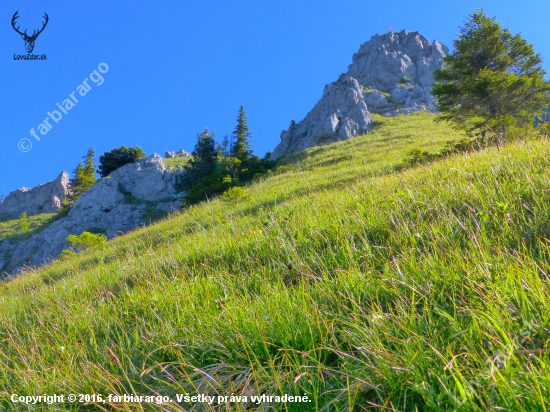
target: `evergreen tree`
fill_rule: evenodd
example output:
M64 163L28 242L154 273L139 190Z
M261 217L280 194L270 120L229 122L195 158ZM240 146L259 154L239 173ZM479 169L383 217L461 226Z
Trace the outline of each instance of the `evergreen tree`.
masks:
M197 141L190 161L185 166L184 189L189 189L202 178L212 175L217 165L218 149L215 140L215 132L209 133L208 127L201 133L197 134Z
M240 161L243 167L251 156L251 146L249 140L251 136L247 122L246 112L243 105L239 110L237 121L237 125L234 132L232 134L230 145L230 155Z
M467 20L458 37L454 42L455 50L452 54L444 58L445 67L433 73L436 81L431 93L436 97L440 113L439 120L451 122L457 129L462 129L473 135L489 135L501 137L510 127L522 127L533 122L536 116L541 116L543 109L550 104L548 93L550 89L550 83L544 79L546 73L543 69L541 56L535 53L533 46L525 41L520 34L514 35L507 29L502 28L495 18L490 18L482 11L476 10Z
M187 205L193 204L207 199L217 194L221 193L229 187L231 180L226 178L227 173L225 169L225 157L221 146L214 141L215 133L210 133L207 129L197 136L197 142L192 153L192 160L187 163L185 167L185 174L180 181L180 187L184 190L188 190L185 200Z
M96 167L94 158L95 154L95 148L90 148L84 157L84 161L82 161L78 164L73 173L74 177L70 180L72 196L71 197L71 202L75 202L82 194L90 189L94 185L97 180L95 175L96 171Z
M230 188L246 182L257 176L265 173L274 163L267 157L263 159L253 155L249 141L251 135L248 126L244 106L241 106L237 120L238 124L230 139L226 135L221 145L214 141L215 133L209 134L208 128L197 136L197 142L190 161L184 166L185 174L178 181L178 189L186 191L185 201L187 205L197 203L224 192Z

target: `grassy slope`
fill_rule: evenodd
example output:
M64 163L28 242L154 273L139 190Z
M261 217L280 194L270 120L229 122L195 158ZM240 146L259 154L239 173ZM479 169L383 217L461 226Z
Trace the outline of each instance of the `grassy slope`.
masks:
M167 165L165 166L172 167L183 166L189 162L189 157L176 157L174 158L163 158L163 162Z
M21 233L20 226L20 218L8 218L0 219L0 243L6 240L15 241L27 239L38 232L43 230L53 222L58 216L58 214L40 214L36 215L28 216L29 228L29 232L25 233Z
M312 404L286 404L287 410L382 410L409 411L485 410L535 411L549 408L547 355L529 357L513 351L543 347L550 337L549 283L550 150L546 141L520 142L470 155L451 157L439 162L399 172L394 170L410 148L422 147L435 152L446 140L459 137L432 122L427 114L384 120L367 136L311 150L290 169L249 187L250 198L231 207L217 200L110 242L107 249L56 263L2 285L0 292L0 394L77 393L190 393L309 394ZM163 410L178 410L175 403Z

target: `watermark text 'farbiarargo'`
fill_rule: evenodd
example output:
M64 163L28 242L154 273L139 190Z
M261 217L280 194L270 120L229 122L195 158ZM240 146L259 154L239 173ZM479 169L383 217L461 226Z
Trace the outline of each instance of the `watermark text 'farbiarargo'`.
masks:
M80 97L83 97L93 89L89 82L93 83L97 86L101 86L104 82L104 78L102 74L108 73L109 67L106 63L102 62L98 66L82 83L77 86L75 91L71 92L61 103L55 103L58 109L47 112L47 117L35 128L31 128L30 134L36 141L40 141L41 137L38 135L44 136L53 129L54 125L58 123L62 120L63 116L68 114L80 101ZM27 138L19 140L18 147L23 152L27 152L31 150L32 146L32 141Z

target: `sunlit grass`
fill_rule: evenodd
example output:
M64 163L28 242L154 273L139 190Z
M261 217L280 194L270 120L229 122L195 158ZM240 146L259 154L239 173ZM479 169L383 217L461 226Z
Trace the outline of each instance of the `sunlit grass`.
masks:
M536 411L550 408L548 355L534 350L547 347L550 336L549 253L550 219L550 151L547 140L520 141L501 148L451 157L415 168L400 170L403 159L413 147L437 153L447 141L461 138L423 113L390 119L378 119L378 127L365 136L308 151L289 162L286 169L247 187L248 197L231 205L216 199L108 243L107 249L56 262L4 284L0 289L0 391L1 395L52 393L122 393L175 395L182 392L217 394L308 394L312 403L275 405L279 410L485 411L489 410ZM142 406L143 410L190 410L194 405ZM232 404L220 409L243 410L254 406ZM1 406L8 409L13 406L7 398ZM140 406L125 405L127 410L139 410ZM77 410L69 402L63 410Z
M175 167L179 166L181 167L188 163L190 159L189 157L177 157L173 158L163 158L163 161L167 167Z
M30 231L26 233L21 232L21 223L20 218L11 218L5 217L0 220L0 243L6 240L15 241L29 238L34 234L44 229L56 219L57 214L40 214L28 216L28 219Z

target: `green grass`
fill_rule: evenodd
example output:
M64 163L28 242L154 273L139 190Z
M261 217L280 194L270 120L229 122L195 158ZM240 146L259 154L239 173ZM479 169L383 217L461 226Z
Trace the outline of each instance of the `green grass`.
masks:
M176 157L174 158L164 158L162 159L166 166L171 167L183 166L189 162L190 158L188 157Z
M22 275L0 287L0 395L7 398L0 405L10 410L9 394L74 393L160 394L174 397L176 393L308 395L312 403L274 405L278 411L348 411L371 410L398 411L542 411L550 409L548 354L528 351L547 347L550 336L550 247L550 150L547 140L529 140L466 155L458 155L402 171L402 160L415 148L437 153L447 141L461 139L455 132L432 122L433 116L422 113L388 119L378 118L375 130L349 141L312 149L293 158L285 170L247 187L248 198L230 205L217 199L108 243L105 249L83 254ZM113 409L140 410L192 410L193 405L163 405L113 405ZM244 410L252 405L230 404L219 409ZM81 406L79 410L113 410L101 405ZM74 404L66 403L62 410L78 410ZM195 406L193 410L213 410L217 407ZM48 409L45 404L30 410Z
M19 218L4 218L0 220L0 243L6 240L12 241L16 241L28 239L38 232L43 230L56 220L59 214L39 214L37 215L28 216L28 219L30 227L30 231L26 233L21 233L20 226L20 222Z
M382 91L377 89L371 88L364 88L363 91L363 93L368 94L376 92L381 94L385 97L387 98L391 96L389 93L385 92Z

